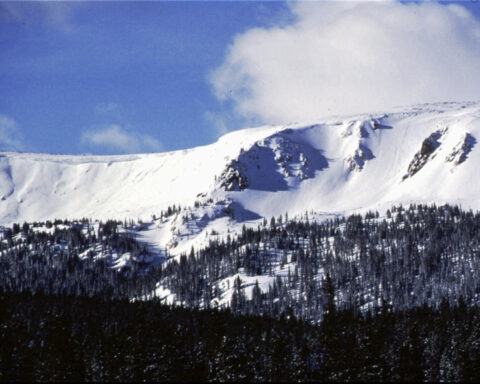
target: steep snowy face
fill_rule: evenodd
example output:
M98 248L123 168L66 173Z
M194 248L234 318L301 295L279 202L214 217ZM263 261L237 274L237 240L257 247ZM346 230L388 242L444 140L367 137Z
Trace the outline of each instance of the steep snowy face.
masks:
M449 155L445 158L447 162L452 162L454 166L463 163L467 159L468 155L473 148L477 141L470 133L465 133L460 139L460 140Z
M289 190L303 180L314 177L316 172L328 167L328 162L319 150L315 149L307 142L298 141L292 129L285 129L266 138L257 141L247 150L241 149L239 156L229 162L219 178L219 186L227 191L236 191L248 189L273 192L283 190Z
M267 217L276 216L286 211L290 214L300 214L307 211L348 213L357 210L377 209L382 210L395 203L424 202L452 203L475 209L480 208L480 182L475 176L480 157L476 144L480 133L480 103L443 103L412 107L390 113L358 116L346 119L334 119L308 127L289 127L274 134L268 140L287 137L289 141L295 143L305 155L310 172L307 177L299 177L292 183L284 173L280 183L271 183L273 188L253 188L247 171L255 162L246 162L242 155L236 159L244 171L249 187L241 192L231 193L247 209ZM281 168L278 164L276 168L278 174ZM281 149L288 155L290 151ZM261 182L268 181L265 176Z
M446 128L442 131L435 131L425 139L422 143L421 148L415 155L413 159L410 163L408 169L407 174L404 175L402 179L407 179L405 178L411 177L421 170L423 166L427 163L429 159L433 159L436 155L434 153L441 143L439 141L446 132Z
M365 121L359 120L350 122L342 132L341 135L349 149L345 152L349 153L344 160L347 169L352 172L358 172L362 170L368 160L372 160L374 156L365 141L369 138L373 130L378 129L383 126L373 119Z
M477 141L480 136L480 103L441 103L415 106L391 112L329 119L313 125L298 124L252 128L227 134L212 145L175 152L121 156L64 156L33 154L5 153L0 155L0 224L60 218L148 218L174 204L193 208L201 202L203 208L227 205L231 211L227 216L236 221L241 217L271 217L288 212L291 216L313 210L318 212L347 213L355 210L382 209L399 202L431 202L460 204L465 208L480 208L480 179L476 177L480 158ZM209 221L219 219L216 214L210 217Z

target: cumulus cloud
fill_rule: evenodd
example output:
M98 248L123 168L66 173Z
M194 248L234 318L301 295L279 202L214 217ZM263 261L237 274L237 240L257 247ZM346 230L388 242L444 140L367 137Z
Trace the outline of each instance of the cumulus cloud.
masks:
M0 151L20 151L24 149L23 138L17 123L14 119L0 113Z
M256 118L265 123L278 123L316 119L325 115L358 113L386 109L393 106L427 102L480 100L480 22L464 8L456 4L391 2L297 2L290 5L295 20L288 25L251 29L237 36L229 47L223 62L211 75L210 79L216 96L227 105L232 105L234 112L245 118Z
M117 153L131 153L154 152L162 150L162 145L158 140L151 136L145 135L130 131L118 125L109 125L98 129L84 132L81 140L84 145L91 146L107 150L107 151Z

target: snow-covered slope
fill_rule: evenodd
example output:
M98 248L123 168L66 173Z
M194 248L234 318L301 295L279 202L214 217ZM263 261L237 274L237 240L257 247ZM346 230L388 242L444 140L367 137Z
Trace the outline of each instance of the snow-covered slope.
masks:
M463 208L480 209L480 180L477 176L480 159L480 150L477 144L480 137L480 103L442 103L412 106L391 112L328 119L314 124L298 124L252 128L227 134L211 145L176 152L119 156L76 156L10 153L0 154L0 224L58 218L150 218L173 204L192 207L197 206L197 221L190 222L191 232L199 233L216 219L234 222L274 216L287 212L291 216L309 211L332 213L345 213L355 210L384 209L398 202L445 202L461 204Z
M0 223L74 217L109 218L147 218L172 204L189 205L193 203L198 193L211 190L215 183L215 178L232 156L237 156L241 146L249 146L255 141L273 132L273 128L259 128L235 133L221 139L215 144L187 150L163 153L115 156L81 156L11 153L0 153Z

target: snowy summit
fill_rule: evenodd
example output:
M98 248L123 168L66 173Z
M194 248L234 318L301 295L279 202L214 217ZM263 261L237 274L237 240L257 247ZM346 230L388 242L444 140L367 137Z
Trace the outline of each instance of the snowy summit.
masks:
M232 132L222 137L214 144L185 150L164 153L114 156L82 156L12 153L2 153L0 159L0 222L5 225L14 222L83 217L98 219L149 218L174 204L192 208L196 205L230 204L240 220L242 215L248 218L277 216L286 212L293 215L312 210L327 213L346 213L354 210L381 209L402 202L449 202L476 209L480 208L480 182L476 176L480 155L476 145L480 134L480 103L438 103L408 107L389 112L328 119L311 124L297 124L253 128Z

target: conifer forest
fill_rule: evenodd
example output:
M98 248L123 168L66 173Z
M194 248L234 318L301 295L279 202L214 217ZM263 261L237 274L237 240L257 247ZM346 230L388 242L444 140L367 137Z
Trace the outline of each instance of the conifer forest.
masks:
M156 258L135 236L139 223L117 221L93 222L88 219L16 224L1 230L0 256L0 381L248 381L365 381L424 382L453 381L479 382L480 375L480 214L447 205L413 205L392 207L383 215L373 212L317 221L305 215L291 219L286 215L265 220L255 228L245 226L239 234L213 240L206 246L175 257ZM262 277L271 282L267 289L261 287ZM159 287L170 295L163 297L156 293ZM129 254L120 264L116 255Z

